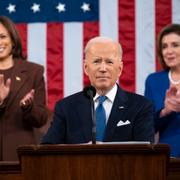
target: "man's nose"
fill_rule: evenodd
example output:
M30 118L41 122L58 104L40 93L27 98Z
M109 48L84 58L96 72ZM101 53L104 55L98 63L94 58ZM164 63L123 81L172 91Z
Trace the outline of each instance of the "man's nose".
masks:
M106 71L107 66L105 62L102 62L100 66L100 70L102 71Z

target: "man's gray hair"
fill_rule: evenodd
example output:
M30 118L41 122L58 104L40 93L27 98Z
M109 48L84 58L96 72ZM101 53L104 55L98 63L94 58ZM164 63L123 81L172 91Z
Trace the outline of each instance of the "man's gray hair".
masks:
M85 55L86 54L92 44L98 42L96 43L103 42L111 42L118 45L118 49L120 57L121 59L122 57L122 53L123 53L121 44L119 42L115 41L112 39L108 37L100 36L96 36L98 37L95 37L89 40L86 45L84 51Z

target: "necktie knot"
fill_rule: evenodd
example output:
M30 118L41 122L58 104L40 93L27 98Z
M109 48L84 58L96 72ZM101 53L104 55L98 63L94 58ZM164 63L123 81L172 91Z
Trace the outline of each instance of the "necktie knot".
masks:
M103 102L108 98L105 96L99 96L98 98L99 102L99 106L101 104L103 104Z

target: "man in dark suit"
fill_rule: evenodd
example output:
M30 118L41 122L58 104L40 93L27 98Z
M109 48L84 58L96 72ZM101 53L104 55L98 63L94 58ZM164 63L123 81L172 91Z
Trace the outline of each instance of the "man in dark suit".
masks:
M88 76L92 86L94 86L96 90L96 94L94 98L94 104L96 109L98 105L99 96L106 96L106 100L102 103L105 110L106 126L103 135L102 141L106 142L121 141L147 141L154 142L153 111L152 105L145 97L122 90L116 82L119 78L123 69L122 54L122 49L120 44L107 37L97 37L90 40L85 47L85 52L84 69L87 76ZM83 95L83 92L79 92L57 102L55 109L53 120L52 124L42 141L43 144L52 144L67 143L71 144L80 143L87 143L92 141L92 125L90 100Z

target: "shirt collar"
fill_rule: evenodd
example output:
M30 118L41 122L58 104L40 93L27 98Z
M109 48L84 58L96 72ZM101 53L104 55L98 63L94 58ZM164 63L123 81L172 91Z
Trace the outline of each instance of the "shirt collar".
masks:
M106 94L107 99L110 100L113 104L117 91L117 84L115 84L111 90ZM94 96L94 101L97 101L97 99L100 95L96 93L95 98Z

